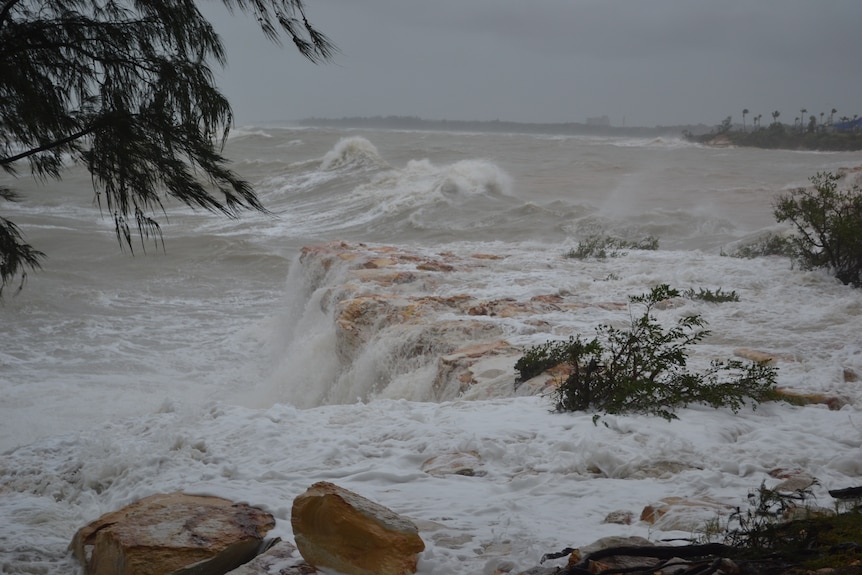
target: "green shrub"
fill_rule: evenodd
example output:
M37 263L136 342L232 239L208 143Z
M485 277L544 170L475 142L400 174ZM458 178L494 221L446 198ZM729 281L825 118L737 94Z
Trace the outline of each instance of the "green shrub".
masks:
M810 178L814 189L802 188L779 197L774 207L774 213L778 222L790 221L794 226L796 233L792 239L797 259L804 269L826 268L843 283L862 288L862 191L857 184L847 190L839 190L837 184L840 177L825 171Z
M777 255L777 256L796 257L796 251L792 240L784 236L772 233L768 233L749 243L738 246L736 250L729 254L722 254L732 257L750 259L761 257Z
M699 292L695 292L693 288L691 288L683 292L683 296L688 299L704 301L713 303L734 302L740 301L738 295L735 291L723 292L721 288L715 291L699 288Z
M673 328L665 329L657 322L652 313L656 303L681 295L666 285L654 287L649 294L630 297L631 304L643 306L644 312L639 318L632 315L630 329L619 329L606 325L596 327L597 337L585 342L579 335L562 342L551 342L529 349L516 366L524 380L542 371L539 367L546 361L553 366L565 362L570 373L554 392L558 411L579 411L592 409L609 414L640 413L660 416L668 420L675 419L674 409L693 403L703 403L717 408L725 406L736 412L749 400L757 402L775 397L774 390L777 370L773 367L752 362L748 366L737 360L714 361L704 373L690 373L687 369L689 346L697 343L710 333L704 328L706 323L698 314L681 318Z
M524 382L540 374L546 370L566 362L569 358L567 352L569 343L562 341L550 341L543 344L529 348L519 360L515 363L515 368L519 373L518 383Z
M659 246L659 239L653 236L649 236L639 241L631 241L595 233L580 240L577 247L570 250L564 254L566 258L579 259L603 259L625 255L625 250L631 249L656 251Z

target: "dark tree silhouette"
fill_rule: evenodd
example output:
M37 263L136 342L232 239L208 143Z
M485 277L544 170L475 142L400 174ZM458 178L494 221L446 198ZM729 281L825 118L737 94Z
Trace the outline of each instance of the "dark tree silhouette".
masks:
M229 169L221 151L232 121L231 106L215 85L211 65L225 65L223 44L192 0L0 0L0 166L12 176L26 170L39 178L59 178L66 161L82 164L91 173L99 205L112 215L119 240L132 248L132 227L141 235L160 237L160 226L149 214L161 208L163 199L170 196L192 206L235 217L242 208L265 211L249 184ZM303 0L222 0L228 9L245 13L257 19L264 36L277 43L286 38L311 62L328 61L337 50L330 40L309 23ZM44 255L26 243L16 225L0 216L0 291L18 276L23 284L27 269L37 269ZM0 187L0 199L18 200L12 189Z

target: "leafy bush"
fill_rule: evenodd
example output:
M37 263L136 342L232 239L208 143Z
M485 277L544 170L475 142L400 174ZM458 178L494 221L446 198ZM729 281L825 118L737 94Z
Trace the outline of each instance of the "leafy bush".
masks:
M749 243L741 245L733 252L729 254L721 254L738 258L753 259L757 257L771 256L775 255L780 256L795 257L796 253L792 240L784 236L772 233L768 233Z
M518 382L524 382L540 374L546 370L566 362L568 358L567 351L568 343L559 341L550 341L543 344L529 348L519 360L515 363L515 368L519 373Z
M578 336L562 342L551 342L529 349L516 365L523 379L528 379L549 366L565 362L570 373L554 392L558 411L577 411L593 409L609 414L634 413L657 415L668 420L675 419L674 409L693 403L703 403L717 408L725 406L737 412L748 399L757 402L775 397L776 371L773 367L752 362L748 366L737 360L713 361L705 372L694 374L686 370L689 347L710 334L704 327L706 323L698 314L682 317L674 327L666 330L657 322L652 313L656 303L681 295L666 285L654 287L649 294L630 297L630 303L644 306L644 313L639 317L632 316L630 329L619 329L606 325L596 327L597 337L585 342Z
M796 257L804 269L827 268L843 283L862 288L862 191L857 184L848 190L839 190L837 184L840 176L827 172L821 172L809 179L814 189L800 189L779 197L774 207L774 213L778 222L790 221L795 227L796 233L792 240L795 248Z
M713 303L734 302L740 301L738 295L735 291L725 292L724 293L720 287L716 291L700 288L698 292L695 292L693 288L691 288L682 293L687 299L704 301Z
M580 241L577 246L566 253L564 257L576 259L586 259L590 258L603 259L625 255L627 249L656 251L659 246L659 239L653 236L649 236L639 241L631 241L599 234L588 236Z

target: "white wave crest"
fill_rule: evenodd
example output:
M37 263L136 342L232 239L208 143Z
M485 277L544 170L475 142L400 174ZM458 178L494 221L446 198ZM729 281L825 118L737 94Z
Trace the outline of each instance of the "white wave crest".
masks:
M440 169L435 190L449 196L453 194L470 196L482 194L511 196L512 182L511 177L494 163L482 160L464 160Z
M260 128L249 126L244 126L232 129L229 135L229 139L233 140L234 139L244 138L254 136L265 138L272 138L273 135Z
M385 166L385 162L381 158L377 149L371 142L364 138L355 136L340 139L336 144L324 157L320 165L321 170L333 170L341 168L354 166L365 167L378 167Z
M653 138L616 139L607 141L612 145L620 147L635 147L658 148L669 149L692 148L703 147L700 144L688 141L682 138L672 137L657 137Z
M511 177L497 165L483 160L465 160L442 166L436 166L427 160L411 160L403 169L392 169L378 175L371 181L356 188L353 195L354 199L372 202L365 216L372 219L382 216L411 212L432 206L458 206L472 198L509 196L512 185Z

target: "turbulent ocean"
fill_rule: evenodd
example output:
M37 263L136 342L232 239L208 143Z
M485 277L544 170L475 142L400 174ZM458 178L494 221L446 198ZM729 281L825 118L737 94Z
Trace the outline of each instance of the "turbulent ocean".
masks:
M563 537L564 523L537 528L530 495L546 520L579 483L597 508L568 513L568 522L590 526L590 534L612 534L598 519L616 506L634 508L652 497L708 493L715 497L744 497L774 465L808 470L831 489L862 482L862 392L846 373L862 374L862 291L845 287L823 271L802 271L780 256L744 260L726 255L768 232L782 233L771 208L777 196L806 184L810 175L862 165L860 154L702 147L674 138L640 139L501 134L317 129L260 126L234 129L225 149L237 172L252 183L270 214L247 212L232 220L168 202L160 220L165 246L146 238L124 248L116 241L111 214L100 213L88 174L72 167L60 182L0 179L23 194L22 202L3 205L4 216L18 224L31 244L49 256L17 295L7 287L0 312L0 571L62 573L71 567L64 547L79 526L136 497L176 489L222 493L263 505L278 517L280 534L289 539L289 503L305 486L322 479L339 482L409 515L469 533L473 542L457 547L430 536L420 572L477 572L508 559L525 568L545 552L576 543ZM355 366L337 364L331 342L332 318L322 313L299 260L300 248L336 240L394 246L423 253L502 254L508 258L495 277L480 277L452 288L485 299L530 293L576 292L586 301L622 301L662 282L679 289L736 290L741 302L701 308L712 334L703 344L717 354L739 348L766 349L795 359L779 370L779 385L845 397L844 409L763 407L754 414L690 410L682 425L620 418L605 427L578 420L579 435L560 443L567 415L552 415L543 398L437 403L427 391L429 370L392 369L393 379L363 386ZM437 487L409 469L434 442L484 455L488 474ZM669 484L655 478L632 500L618 467L652 449L669 459L723 458ZM562 255L596 233L633 241L657 237L658 251L633 250L602 260L571 260ZM538 343L549 336L512 320L501 327L514 345ZM591 336L591 325L573 322L561 314L555 323ZM383 342L367 354L391 358ZM478 499L484 500L483 513L463 510ZM407 434L400 448L389 444L400 433Z

